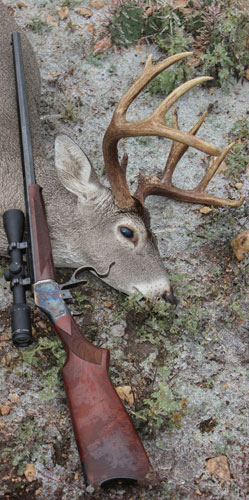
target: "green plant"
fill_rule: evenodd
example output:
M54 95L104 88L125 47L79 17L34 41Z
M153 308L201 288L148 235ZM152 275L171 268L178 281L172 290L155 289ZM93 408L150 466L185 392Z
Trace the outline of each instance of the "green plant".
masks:
M66 354L58 337L50 339L46 337L40 337L37 344L29 347L21 352L23 361L27 364L30 364L36 367L40 367L42 371L42 378L41 382L42 388L38 393L41 400L47 401L56 397L60 381L59 373L65 361ZM46 356L44 360L44 354L48 351L50 361L52 360L56 362L56 364L50 368L44 369L43 364L47 364ZM29 376L28 371L27 372L27 376Z
M131 2L130 3L119 8L116 13L113 17L111 22L110 29L111 38L116 45L120 45L127 46L138 40L141 36L143 28L143 10L141 7L137 7L135 3Z
M39 15L34 15L30 20L28 27L34 32L40 34L43 32L48 30L52 28L44 21L43 21Z
M17 471L18 475L22 475L25 469L27 464L41 457L40 452L42 445L43 430L34 422L30 421L27 421L18 428L18 432L15 438L15 445L10 448L5 448L2 457L9 460L9 456L11 456L11 462L13 466L17 466Z
M246 150L245 145L242 143L236 143L227 158L227 168L226 175L227 175L237 182L241 179L241 175L244 173L249 162L249 155Z
M237 138L242 139L249 140L249 120L247 119L240 119L242 120L237 120L234 124L230 132L230 134L231 134Z
M145 422L148 427L150 431L156 430L160 428L164 425L172 426L174 422L173 416L174 418L175 413L181 409L181 405L177 401L170 388L167 381L170 373L168 369L164 367L165 368L159 368L158 372L160 377L160 381L158 383L158 389L150 395L150 398L145 398L143 402L144 407L140 410L135 412L135 417L139 420Z
M86 58L86 62L92 65L97 67L101 67L104 56L103 54L99 54L94 56L89 56Z
M233 147L228 156L226 161L227 167L226 175L230 177L237 182L241 179L241 175L244 173L249 162L249 119L242 119L236 121L230 131L229 136L231 140L237 139L238 141Z
M186 60L179 66L175 67L160 75L153 81L149 88L152 93L163 92L170 92L173 88L192 76L194 67L196 73L208 74L215 79L212 83L226 89L232 80L243 77L245 69L249 67L249 42L248 37L249 15L246 9L242 10L234 6L230 7L230 2L224 0L220 3L216 0L193 0L188 2L187 6L180 5L176 6L169 2L156 3L149 10L147 3L122 2L111 20L109 30L114 44L127 46L137 41L142 37L157 44L159 48L169 56L178 52L193 50L194 54L192 61Z

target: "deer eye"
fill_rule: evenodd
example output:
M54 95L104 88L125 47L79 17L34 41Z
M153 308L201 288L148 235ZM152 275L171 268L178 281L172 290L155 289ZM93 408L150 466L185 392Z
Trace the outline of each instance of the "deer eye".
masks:
M127 238L132 239L134 235L134 233L130 228L126 227L120 227L120 231L123 236Z

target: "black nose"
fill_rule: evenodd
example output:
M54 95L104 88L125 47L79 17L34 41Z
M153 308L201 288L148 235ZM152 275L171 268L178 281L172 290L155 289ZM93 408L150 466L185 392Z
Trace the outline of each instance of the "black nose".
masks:
M165 292L162 296L163 299L167 302L168 302L173 305L177 305L178 302L173 292L173 289L171 289L169 293L167 292Z

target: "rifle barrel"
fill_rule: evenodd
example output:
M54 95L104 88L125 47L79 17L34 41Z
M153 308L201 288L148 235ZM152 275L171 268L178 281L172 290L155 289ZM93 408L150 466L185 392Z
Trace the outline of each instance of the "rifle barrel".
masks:
M25 81L23 60L22 56L21 37L19 32L14 32L12 35L13 53L15 70L16 86L19 119L20 125L21 145L23 161L23 165L26 182L27 185L35 184L35 178L33 158L32 147L28 109L26 86Z

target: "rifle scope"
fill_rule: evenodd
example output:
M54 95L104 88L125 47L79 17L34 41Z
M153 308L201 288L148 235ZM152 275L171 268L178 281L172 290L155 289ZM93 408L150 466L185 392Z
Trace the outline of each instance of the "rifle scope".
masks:
M30 284L30 279L25 276L25 269L23 259L23 250L27 249L27 243L22 241L24 230L24 215L22 211L14 209L4 212L3 218L4 226L9 245L8 248L8 252L10 256L10 265L4 274L6 281L10 281L10 285L13 295L13 305L11 309L12 340L15 345L19 347L25 347L32 343L32 330L30 316L30 308L26 303L26 299L25 295L26 289Z

